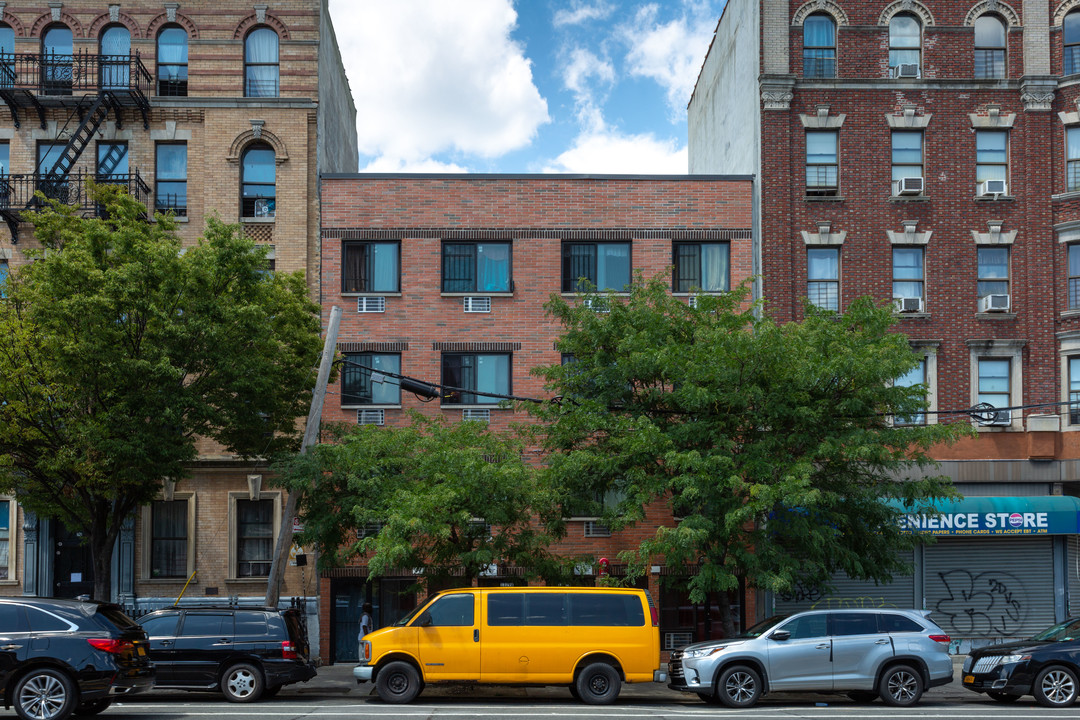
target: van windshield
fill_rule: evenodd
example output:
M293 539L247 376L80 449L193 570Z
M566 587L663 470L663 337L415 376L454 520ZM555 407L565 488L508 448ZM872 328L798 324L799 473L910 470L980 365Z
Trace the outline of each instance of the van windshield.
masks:
M401 627L406 625L423 610L427 607L436 596L435 594L427 596L424 601L420 603L403 617L393 624L394 627Z
M750 639L759 637L781 622L787 619L790 615L777 615L768 618L750 627L740 634L735 636L737 638Z

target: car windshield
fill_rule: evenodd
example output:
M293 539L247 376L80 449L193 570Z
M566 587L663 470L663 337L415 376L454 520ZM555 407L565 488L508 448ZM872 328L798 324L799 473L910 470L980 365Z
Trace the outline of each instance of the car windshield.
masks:
M750 639L759 637L781 622L787 619L791 615L777 615L768 618L752 626L740 634L735 636L737 638Z
M393 624L393 626L398 627L405 626L434 599L437 595L429 595L426 599L398 621Z
M1061 642L1080 639L1080 618L1074 618L1052 627L1030 638L1036 641Z

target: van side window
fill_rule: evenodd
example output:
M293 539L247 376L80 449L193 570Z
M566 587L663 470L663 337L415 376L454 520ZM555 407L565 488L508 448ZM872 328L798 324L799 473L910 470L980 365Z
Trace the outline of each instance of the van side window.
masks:
M578 626L644 626L644 613L638 596L628 594L572 593L568 594L570 609L570 624Z
M526 597L528 609L525 620L525 625L536 626L561 626L567 624L567 612L566 607L567 596L563 593L532 593Z
M925 629L919 624L910 618L901 615L889 613L884 613L879 616L879 626L882 632L921 632Z
M214 636L231 637L233 633L233 616L229 614L186 613L180 635L185 637Z
M430 606L424 614L430 623L421 621L420 625L429 624L436 627L455 626L472 626L474 622L474 596L470 594L455 594L442 597Z
M519 626L524 624L524 606L525 594L519 593L493 594L488 594L488 626Z

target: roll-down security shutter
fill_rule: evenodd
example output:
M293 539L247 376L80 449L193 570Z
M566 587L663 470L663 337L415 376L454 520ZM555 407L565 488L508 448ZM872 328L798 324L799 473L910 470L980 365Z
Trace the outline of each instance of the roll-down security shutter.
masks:
M783 614L812 609L859 608L877 607L910 608L917 607L914 596L914 580L912 575L896 576L890 584L878 585L872 582L851 579L845 573L839 573L833 577L834 590L827 592L806 591L798 588L793 594L782 597L777 595L775 599L775 611ZM909 551L901 554L904 562L911 567L913 554Z

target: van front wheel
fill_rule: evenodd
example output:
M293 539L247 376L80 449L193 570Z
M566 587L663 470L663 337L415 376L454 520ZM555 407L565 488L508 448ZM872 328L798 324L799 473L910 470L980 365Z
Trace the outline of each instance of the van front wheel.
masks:
M575 686L580 700L586 704L597 705L610 704L614 702L619 694L621 682L618 672L609 664L600 662L587 665L578 675L575 681Z
M380 670L377 676L375 684L378 695L384 702L396 704L409 703L417 697L421 689L420 677L417 671L411 664L400 661L390 663Z

